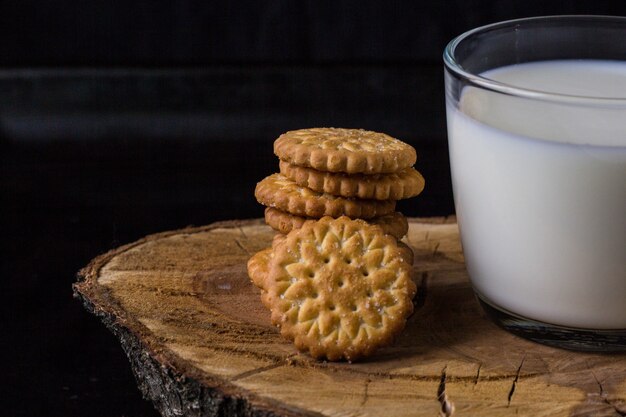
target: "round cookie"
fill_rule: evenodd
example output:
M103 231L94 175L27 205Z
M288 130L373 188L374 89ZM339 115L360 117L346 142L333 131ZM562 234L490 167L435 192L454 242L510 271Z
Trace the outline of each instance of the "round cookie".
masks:
M329 216L337 218L344 215L354 218L368 219L384 215L394 211L396 202L392 200L386 201L351 199L335 196L325 193L320 193L298 185L281 174L274 174L267 177L257 184L255 194L258 202L268 207L272 207L298 216L318 218Z
M248 260L247 267L247 271L252 283L262 291L265 291L264 283L269 271L269 262L272 256L272 248L267 248L256 253Z
M313 218L293 215L268 206L265 210L265 222L276 231L285 234L289 233L291 230L299 228L307 221L317 220ZM408 231L408 222L405 216L398 212L388 214L367 220L368 223L379 226L385 234L389 234L400 240Z
M406 168L396 173L386 174L352 174L325 172L290 164L284 161L279 161L280 173L300 185L321 193L326 193L351 198L386 200L399 200L414 197L420 194L424 189L425 181L422 175L412 167Z
M313 168L320 171L370 174L381 173L394 173L414 165L416 161L416 152L413 147L386 134L359 129L325 128L312 128L285 132L274 143L274 153L282 160L295 165Z
M316 220L315 218L298 216L277 209L272 207L266 207L264 214L265 222L273 229L283 234L288 234L291 230L300 228L307 221L312 220Z
M406 261L411 265L413 265L414 259L414 253L411 247L405 243L399 240L398 239L397 243L400 249L404 251L403 255Z
M399 239L405 236L408 232L409 225L406 217L402 213L398 212L393 212L393 213L375 218L368 222L381 228L385 234L389 234Z
M262 295L265 304L270 306L272 322L279 327L283 336L293 341L298 349L309 352L315 358L355 360L372 354L376 349L389 344L404 326L407 318L413 311L412 299L417 289L410 277L411 266L406 258L406 252L397 245L395 237L383 234L380 228L359 220L352 220L346 217L336 219L325 217L318 221L305 223L300 229L295 229L274 246L266 283L267 292Z

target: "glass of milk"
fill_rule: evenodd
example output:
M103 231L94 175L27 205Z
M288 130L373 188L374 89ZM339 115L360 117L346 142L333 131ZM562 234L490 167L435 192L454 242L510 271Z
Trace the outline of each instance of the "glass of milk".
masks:
M538 342L579 350L617 351L626 349L626 18L595 16L555 16L524 19L499 23L475 29L455 38L444 52L449 150L456 210L467 269L476 295L487 314L504 328Z

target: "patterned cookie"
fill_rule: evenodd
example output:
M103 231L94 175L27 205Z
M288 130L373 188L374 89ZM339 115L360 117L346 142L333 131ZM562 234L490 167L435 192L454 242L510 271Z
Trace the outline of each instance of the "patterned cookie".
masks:
M416 153L413 147L399 140L385 134L359 129L319 128L313 128L285 132L274 143L274 153L282 160L300 166L310 167L320 171L370 174L379 173L394 173L414 165L416 161Z
M278 233L276 234L275 234L272 240L272 247L273 247L279 242L285 239L286 238L285 234Z
M406 261L411 265L413 265L414 259L414 253L411 247L405 243L401 241L397 241L398 247L403 251L403 255Z
M300 185L321 193L326 193L351 198L386 200L399 200L414 197L420 194L424 188L425 182L423 177L415 168L410 167L396 173L386 174L352 174L323 172L310 168L293 165L280 160L280 173Z
M291 230L300 228L307 221L316 219L308 217L297 216L271 207L267 207L264 212L265 222L273 229L283 234L288 234Z
M266 293L265 284L269 271L269 262L273 255L273 251L272 247L260 251L254 254L248 261L247 266L248 275L252 283L264 293ZM401 241L397 242L400 249L404 250L403 256L404 256L408 263L412 265L414 255L412 249ZM279 244L286 239L285 235L277 234L273 240L273 247Z
M269 262L272 256L272 248L267 248L256 253L248 260L247 267L247 271L252 283L257 287L263 291L265 291L264 283L269 271Z
M383 234L380 228L359 220L352 220L346 217L336 219L325 217L318 221L305 223L302 228L293 230L285 239L274 246L266 283L267 292L262 296L266 305L270 305L272 322L280 327L282 336L293 341L298 349L309 352L313 357L334 360L346 359L351 361L371 354L378 348L389 344L404 326L407 318L413 311L412 299L417 289L410 277L411 266L405 258L406 252L398 247L395 237Z
M280 174L274 174L267 177L257 184L255 194L258 202L268 207L273 207L288 213L300 216L318 218L329 216L337 218L344 215L350 217L367 219L387 214L394 211L396 202L392 200L382 201L372 200L349 199L324 193L319 193L299 185Z
M394 212L387 215L381 216L373 219L370 223L378 226L382 229L385 234L389 234L399 239L405 236L408 232L409 227L408 222L406 218L402 213L398 212Z
M404 251L405 258L409 264L413 265L414 255L413 250L406 244L399 240L408 233L408 222L405 216L398 212L393 213L369 220L367 223L381 227L384 233L396 237L398 246ZM310 219L292 215L273 208L266 208L265 213L266 223L276 230L280 227L291 227L287 230L275 235L273 238L272 248L287 238L286 236L291 230L299 228L307 221L316 221L319 219ZM276 224L275 228L272 224Z
M293 215L268 206L265 210L265 222L276 231L285 234L289 233L291 230L299 228L307 221L315 220L317 219ZM400 240L408 231L408 222L405 216L398 212L394 212L389 214L377 217L367 220L368 223L380 226L385 234L389 234Z

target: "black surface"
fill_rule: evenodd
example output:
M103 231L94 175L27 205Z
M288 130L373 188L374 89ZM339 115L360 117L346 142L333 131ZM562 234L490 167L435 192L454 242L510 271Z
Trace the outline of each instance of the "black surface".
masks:
M442 64L422 64L388 65L231 65L193 68L138 68L88 69L56 68L0 71L0 138L18 142L85 141L116 139L168 139L178 141L207 141L222 140L245 141L271 140L283 131L305 127L322 126L358 127L387 132L401 138L432 141L444 136L445 124Z
M162 0L96 0L81 2L66 0L49 1L24 0L0 2L0 57L0 66L43 65L197 65L235 63L302 63L307 64L368 62L373 63L440 62L441 50L451 38L473 27L508 19L540 15L569 14L595 14L624 15L626 7L622 0L495 0L379 1L354 0L332 1L305 0L215 1L189 0L174 1Z

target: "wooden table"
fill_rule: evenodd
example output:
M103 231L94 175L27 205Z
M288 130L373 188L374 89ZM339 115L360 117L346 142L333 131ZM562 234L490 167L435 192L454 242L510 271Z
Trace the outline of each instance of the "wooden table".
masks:
M409 235L404 240L415 250L414 276L419 288L415 311L397 342L363 363L320 363L296 351L269 322L269 315L260 302L258 290L249 283L245 265L251 254L270 245L273 232L259 220L226 222L152 235L98 257L80 272L80 280L74 287L76 296L121 340L142 391L164 416L320 416L589 416L626 416L626 355L578 353L539 345L505 332L484 317L468 283L454 218L411 219Z

